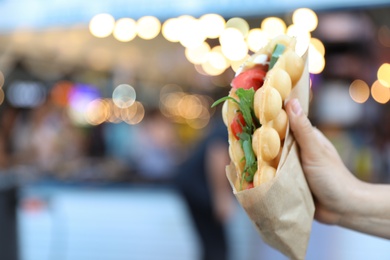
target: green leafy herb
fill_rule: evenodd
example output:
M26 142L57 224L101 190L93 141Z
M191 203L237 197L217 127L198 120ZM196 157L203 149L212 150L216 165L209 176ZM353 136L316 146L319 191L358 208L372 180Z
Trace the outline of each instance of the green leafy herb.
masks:
M223 97L214 102L211 106L211 108L212 108L222 103L227 100L231 100L237 103L238 104L240 103L235 99L234 98L229 96L224 96L226 97Z
M258 163L257 162L256 157L252 148L252 137L254 132L257 128L261 126L260 122L256 117L254 111L254 106L253 108L255 90L253 88L249 89L238 88L235 92L238 98L238 100L232 97L228 96L219 99L213 103L211 107L214 107L226 101L226 100L230 100L238 104L239 110L242 114L245 122L245 126L241 125L243 130L243 132L238 135L244 154L244 158L241 159L245 161L245 166L243 171L241 174L241 187L244 180L248 182L252 182L254 175L257 170ZM286 47L281 44L276 44L275 48L272 54L269 66L271 70L279 58L283 53Z
M279 58L283 53L286 47L282 44L276 44L272 54L269 66L269 70L273 68L273 67L276 63Z
M252 88L248 90L242 88L238 88L236 91L236 95L238 96L239 100L239 108L242 114L246 124L244 131L245 132L251 134L255 126L253 122L252 115L253 108L254 96L255 92L253 88Z

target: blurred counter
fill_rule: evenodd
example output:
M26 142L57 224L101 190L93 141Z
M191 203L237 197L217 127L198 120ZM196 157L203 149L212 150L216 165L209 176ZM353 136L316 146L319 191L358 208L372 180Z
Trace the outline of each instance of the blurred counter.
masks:
M146 184L130 185L69 185L50 183L42 183L23 187L21 191L21 201L18 213L18 218L21 260L61 259L73 260L86 259L103 260L154 259L180 259L195 260L199 258L199 245L182 200L170 186ZM328 259L357 260L373 259L380 260L388 259L390 254L390 241L369 236L333 226L327 226L314 222L312 234L306 259L324 260ZM262 242L244 212L239 207L228 224L230 259L256 260L261 259L287 260L288 259Z

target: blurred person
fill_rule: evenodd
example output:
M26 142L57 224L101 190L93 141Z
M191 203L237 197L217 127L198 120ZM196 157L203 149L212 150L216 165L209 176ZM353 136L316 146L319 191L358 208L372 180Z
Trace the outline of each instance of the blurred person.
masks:
M221 260L228 259L228 251L226 230L224 226L229 219L234 209L234 197L225 173L225 168L230 162L228 151L228 135L227 130L219 113L211 122L204 138L198 142L192 151L188 154L188 158L179 166L175 182L180 193L183 197L188 209L198 237L199 237L203 260Z
M7 104L4 104L6 105L3 105L0 117L0 169L5 169L11 166L11 144L10 140L12 135L12 130L15 120L17 116L17 110L11 107Z
M350 172L341 159L337 151L330 141L317 129L312 126L310 121L303 112L298 100L292 99L286 105L286 110L289 117L291 129L299 146L303 169L311 191L314 197L316 205L315 219L325 224L336 225L364 233L388 239L390 239L390 185L369 183L358 179L355 175Z
M176 166L178 145L176 132L171 121L167 118L157 109L151 109L145 116L144 120L140 123L139 128L137 133L136 144L137 149L135 161L137 170L142 180L154 182L166 182L170 181L174 173Z
M39 106L29 109L13 109L3 115L2 125L4 126L2 135L6 140L6 149L8 153L8 167L15 167L19 165L29 165L34 167L30 170L38 170L42 175L47 173L56 174L59 169L69 164L72 160L80 158L84 153L83 137L80 131L75 128L71 123L67 115L65 110L54 105L49 98Z

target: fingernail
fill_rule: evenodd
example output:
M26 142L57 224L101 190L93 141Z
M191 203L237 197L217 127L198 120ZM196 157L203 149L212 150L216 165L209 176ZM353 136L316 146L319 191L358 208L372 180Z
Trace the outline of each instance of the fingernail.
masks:
M299 116L301 114L302 110L302 108L298 100L296 99L294 99L290 102L292 102L292 110L295 115Z

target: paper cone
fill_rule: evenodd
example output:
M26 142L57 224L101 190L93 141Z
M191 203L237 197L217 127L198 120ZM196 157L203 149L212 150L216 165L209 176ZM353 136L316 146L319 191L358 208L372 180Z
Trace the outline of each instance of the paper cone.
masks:
M280 162L279 163L275 178L271 181L254 188L237 192L234 185L237 177L234 165L226 166L226 173L235 195L239 202L246 212L265 242L287 256L291 259L305 259L308 243L310 236L314 213L314 202L302 169L299 156L298 148L293 136L288 128ZM305 69L300 79L291 92L289 98L298 98L305 113L308 114L309 102L309 74L307 64L307 52L303 57L305 61Z

